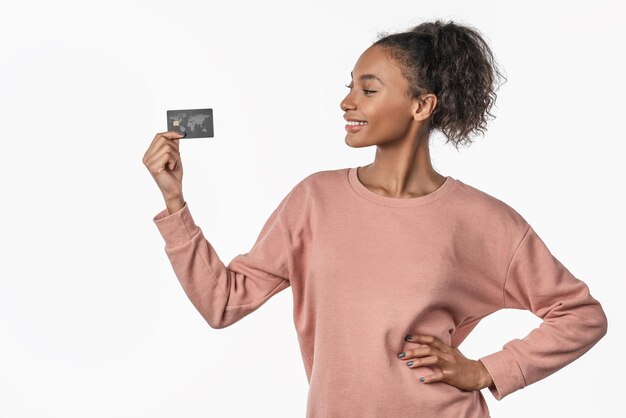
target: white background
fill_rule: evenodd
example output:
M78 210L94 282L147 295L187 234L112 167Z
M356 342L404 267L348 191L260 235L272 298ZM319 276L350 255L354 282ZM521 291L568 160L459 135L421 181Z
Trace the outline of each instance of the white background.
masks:
M555 255L575 275L586 282L609 316L609 333L584 356L545 379L497 401L483 389L493 417L614 417L623 412L624 268L625 205L624 192L624 30L622 2L492 1L261 1L106 1L2 2L0 9L0 116L2 121L0 311L0 417L304 417L308 386L292 320L292 297L289 289L278 294L256 312L228 328L212 330L187 299L172 270L152 217L165 207L159 191L141 160L156 132L166 131L166 109L214 108L215 138L181 140L185 197L196 220L225 263L251 247L265 220L290 188L312 172L370 164L376 148L353 149L346 145L340 104L356 60L381 31L400 31L428 20L447 19L479 29L509 78L500 90L486 136L459 153L438 134L431 141L433 167L507 202L531 223ZM484 319L459 348L472 359L499 350L506 341L524 336L541 321L527 311L502 310Z

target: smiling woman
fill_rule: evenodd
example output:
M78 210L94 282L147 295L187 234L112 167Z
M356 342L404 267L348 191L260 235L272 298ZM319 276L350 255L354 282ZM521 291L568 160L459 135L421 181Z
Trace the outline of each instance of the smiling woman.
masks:
M378 143L390 142L410 131L412 136L428 133L435 129L441 131L454 146L469 145L472 141L472 135L485 132L488 117L493 115L489 112L497 96L495 92L500 86L496 83L501 79L507 79L499 71L492 52L477 30L470 27L437 21L424 23L406 32L389 35L385 33L379 34L379 39L361 55L356 65L358 91L354 91L354 71L350 73L353 80L347 87L352 91L340 105L346 113L346 120L362 120L371 122L366 135ZM420 119L415 120L412 114L406 111L409 102L425 105ZM373 144L362 137L358 139L347 137L346 142L352 146L367 146ZM350 102L361 97L358 114L350 112ZM364 128L347 125L347 133L366 132Z
M431 131L438 128L455 146L471 143L471 134L482 131L494 97L495 73L491 52L476 30L468 27L440 21L424 23L408 31L383 37L361 54L354 67L348 95L340 102L347 124L346 143L353 147L376 146L375 162L365 167L352 167L315 172L296 184L270 215L251 250L225 264L195 222L180 192L180 168L168 179L161 173L158 182L176 185L176 204L153 217L166 243L165 250L188 297L210 326L217 329L230 326L259 308L274 295L290 287L293 295L293 317L308 383L307 418L339 417L344 418L490 418L489 409L480 389L488 389L497 400L550 375L585 353L606 334L608 321L599 302L592 297L588 287L557 260L525 218L506 203L454 177L437 173L431 165L428 144ZM508 342L501 350L476 359L466 358L458 348L483 317L504 308L527 309L545 321L525 337ZM180 159L178 140L160 135L146 155L146 164L153 169L170 158Z

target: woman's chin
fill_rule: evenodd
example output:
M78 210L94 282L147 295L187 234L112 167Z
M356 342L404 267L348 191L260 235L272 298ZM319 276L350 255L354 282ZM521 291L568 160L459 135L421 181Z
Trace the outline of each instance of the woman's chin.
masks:
M361 139L357 139L354 135L348 134L347 134L344 141L346 145L347 145L353 148L358 148L367 147L373 145L365 142Z

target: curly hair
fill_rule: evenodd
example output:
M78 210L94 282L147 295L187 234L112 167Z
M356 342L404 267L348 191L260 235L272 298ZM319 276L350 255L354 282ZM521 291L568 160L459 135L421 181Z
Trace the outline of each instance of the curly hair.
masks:
M420 24L404 32L392 34L380 31L373 45L380 45L399 66L403 76L409 81L409 87L405 94L412 99L419 99L423 93L434 93L437 97L437 104L430 119L430 130L438 129L445 135L447 144L450 140L458 151L459 145L468 145L473 142L470 136L479 132L484 135L488 116L496 117L489 112L497 96L495 92L500 86L495 85L497 79L506 78L499 71L491 50L478 30L470 26L462 26L451 21L447 23L438 20Z

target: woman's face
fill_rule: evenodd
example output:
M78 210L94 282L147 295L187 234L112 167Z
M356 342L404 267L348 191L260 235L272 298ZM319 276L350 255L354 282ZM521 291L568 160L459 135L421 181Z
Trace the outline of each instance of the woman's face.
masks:
M340 104L345 119L353 119L367 122L365 126L356 127L346 126L347 133L345 140L346 144L352 147L360 147L384 144L415 137L424 121L419 114L414 114L419 105L418 101L409 99L405 94L408 88L408 82L401 73L400 69L385 52L381 46L373 45L360 56L351 74L352 82L348 85L350 91Z

